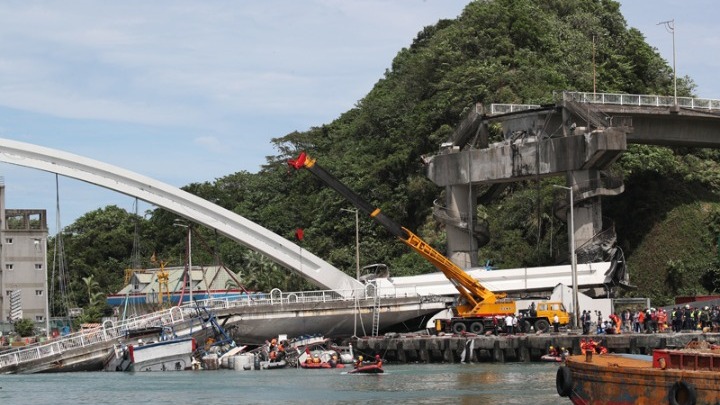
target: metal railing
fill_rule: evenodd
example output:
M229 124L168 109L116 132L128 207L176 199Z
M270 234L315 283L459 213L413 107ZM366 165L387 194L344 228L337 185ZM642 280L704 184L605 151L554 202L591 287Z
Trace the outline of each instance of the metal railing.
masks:
M490 115L496 115L509 113L514 112L527 110L541 108L541 105L527 104L491 104L490 109Z
M347 291L352 293L344 297L340 292L332 290L289 292L285 293L276 288L267 294L241 294L219 298L212 298L183 305L118 322L108 321L104 322L101 327L85 330L66 335L48 342L39 342L0 353L0 375L4 368L64 353L76 349L86 349L94 345L114 341L126 335L129 331L155 327L174 327L183 326L191 330L197 322L199 327L203 316L198 309L203 307L209 310L265 305L276 306L301 303L352 302L359 300L375 300L375 292L368 294L367 288ZM384 298L397 298L420 297L415 287L399 288L377 288L377 294Z
M574 101L584 103L616 105L643 107L673 107L676 99L672 96L650 95L640 95L613 93L605 93L573 92L565 91L561 93L563 101ZM716 99L709 99L686 97L677 97L677 105L680 107L694 109L720 110L720 100Z
M554 92L554 99L558 101L566 101L591 104L611 105L615 105L639 107L674 107L676 99L678 107L693 109L712 110L720 110L720 99L710 99L687 97L681 97L654 95L644 95L613 93L602 93L563 91L561 92ZM497 115L532 109L542 108L542 105L528 104L505 104L499 103L490 105L490 115Z
M6 367L40 359L51 356L64 353L71 350L89 347L98 344L116 340L125 335L128 331L145 328L182 325L200 317L197 309L188 306L176 307L165 310L133 318L120 322L105 321L101 327L87 329L60 337L49 342L39 342L0 354L0 373Z
M358 299L363 300L374 300L375 295L374 288L366 286L362 289L358 289L341 291L331 290L306 291L294 292L283 292L278 289L273 289L269 294L265 294L259 298L251 298L244 294L236 296L227 296L198 301L198 304L209 309L226 309L250 306L255 306L268 305L272 306L307 303L352 302ZM377 294L383 298L397 298L420 297L420 295L415 287L398 288L399 287L382 287L377 289ZM373 288L373 291L369 292L367 288ZM348 294L341 294L346 291Z

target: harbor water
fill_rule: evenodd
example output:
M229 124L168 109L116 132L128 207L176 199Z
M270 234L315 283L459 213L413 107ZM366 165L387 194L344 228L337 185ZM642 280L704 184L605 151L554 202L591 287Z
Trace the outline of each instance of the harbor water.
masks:
M347 374L347 369L323 369L319 370L289 369L249 371L233 371L229 370L209 371L122 373L104 372L20 375L0 376L0 405L33 404L73 405L84 404L166 404L171 405L194 404L212 405L261 404L396 404L400 403L429 404L556 404L567 402L558 396L555 386L555 376L558 365L553 363L477 363L473 364L441 364L419 365L411 364L385 365L386 374L372 375Z

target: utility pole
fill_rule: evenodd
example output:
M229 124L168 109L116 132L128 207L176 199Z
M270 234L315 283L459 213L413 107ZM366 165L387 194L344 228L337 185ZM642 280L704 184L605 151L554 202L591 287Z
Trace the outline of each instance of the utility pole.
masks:
M663 21L656 25L664 25L667 31L672 34L672 41L673 63L673 69L674 99L674 106L676 107L678 106L677 97L677 82L676 63L675 32L674 19L671 20Z
M573 310L573 316L574 326L577 327L580 325L578 302L578 291L577 268L575 248L574 210L574 201L573 188L559 185L553 185L553 187L561 188L569 191L570 203L570 212L569 229L568 233L570 241L570 249L571 267L573 290L572 300Z
M193 294L192 271L192 261L191 257L192 253L192 238L191 240L192 229L190 225L179 222L177 221L172 225L188 229L187 230L187 235L186 258L186 276L188 277L189 287L189 300L192 305L193 302ZM177 304L182 306L182 303Z

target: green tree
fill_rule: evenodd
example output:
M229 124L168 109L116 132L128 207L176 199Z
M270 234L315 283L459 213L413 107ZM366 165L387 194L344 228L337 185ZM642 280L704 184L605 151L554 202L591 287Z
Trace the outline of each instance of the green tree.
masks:
M14 331L22 337L29 337L35 335L35 327L34 322L28 319L23 318L18 320L14 324Z

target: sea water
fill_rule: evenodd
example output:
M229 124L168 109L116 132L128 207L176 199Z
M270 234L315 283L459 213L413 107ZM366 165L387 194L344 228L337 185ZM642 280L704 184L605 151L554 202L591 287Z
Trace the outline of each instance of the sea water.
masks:
M569 402L558 396L555 386L556 363L511 363L501 364L481 363L476 364L385 365L386 373L375 375L348 374L346 369L321 369L317 370L295 369L244 371L221 370L217 371L153 372L122 373L118 372L94 372L0 376L0 405L43 404L71 405L86 404L218 405L229 404L391 404L555 404Z

